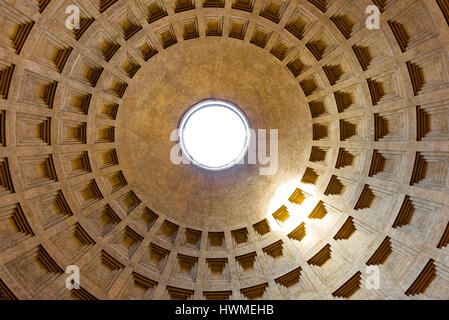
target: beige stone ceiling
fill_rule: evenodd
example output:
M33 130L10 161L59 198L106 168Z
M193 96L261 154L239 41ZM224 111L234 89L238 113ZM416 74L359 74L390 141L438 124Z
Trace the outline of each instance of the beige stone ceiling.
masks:
M220 230L224 228L241 227L242 223L249 224L265 219L267 204L281 182L289 181L298 177L298 170L305 153L304 146L311 138L310 114L307 109L307 103L296 82L286 68L280 68L275 58L256 47L234 39L215 38L186 41L168 50L165 55L157 56L136 75L122 104L121 110L128 110L118 114L117 136L118 152L124 173L132 187L149 200L154 211L162 212L177 223L182 223L188 218L191 227L203 229ZM253 129L280 128L280 161L276 175L259 175L259 165L240 165L224 172L208 172L192 166L174 165L170 160L171 149L177 142L170 142L170 135L177 127L183 113L194 103L210 97L225 99L236 103L247 115ZM295 152L282 152L282 150L298 150ZM286 118L285 112L291 116Z
M445 0L289 0L213 0L181 1L163 0L0 0L0 298L35 299L386 299L449 299L449 144L449 2ZM170 135L189 106L209 97L230 100L245 112L253 129L279 129L279 169L274 176L259 175L260 165L237 166L225 172L213 173L170 162ZM74 4L81 9L81 29L75 33L65 28L66 7ZM375 4L381 8L381 30L365 29L366 7ZM81 290L69 290L65 286L69 264L81 268ZM379 269L380 285L376 290L365 286L373 265Z

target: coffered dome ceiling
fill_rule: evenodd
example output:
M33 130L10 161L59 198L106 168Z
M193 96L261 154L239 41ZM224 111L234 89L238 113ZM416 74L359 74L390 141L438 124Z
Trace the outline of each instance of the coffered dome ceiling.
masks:
M449 299L449 55L449 0L196 0L0 0L0 299ZM252 129L278 129L278 171L273 175L260 175L261 164L238 165L226 171L214 172L170 162L170 153L176 142L169 139L185 112L197 102L212 98L230 101L246 114ZM380 31L365 28L366 7L375 4L382 11ZM80 268L81 289L66 289L66 268L72 264ZM69 4L81 9L80 29L69 30L65 27ZM378 271L380 287L366 286Z

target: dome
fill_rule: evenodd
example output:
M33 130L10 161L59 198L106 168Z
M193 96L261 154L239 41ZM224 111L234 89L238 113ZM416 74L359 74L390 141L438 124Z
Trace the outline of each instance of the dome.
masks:
M0 299L174 299L202 300L277 299L449 299L449 0L161 0L0 0L0 187ZM225 113L206 116L194 139L209 143L201 155L195 152L188 129L199 127L201 112L216 107ZM73 270L80 273L80 288L66 287L66 279ZM379 12L379 29L370 25ZM225 137L212 134L227 131Z

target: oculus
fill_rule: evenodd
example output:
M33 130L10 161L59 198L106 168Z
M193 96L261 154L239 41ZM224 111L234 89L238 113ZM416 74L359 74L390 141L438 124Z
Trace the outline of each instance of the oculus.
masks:
M250 130L247 118L239 108L228 102L220 100L207 100L198 103L191 107L184 115L180 123L179 129L179 139L183 155L193 164L207 170L218 171L229 169L241 161L247 152L250 140Z

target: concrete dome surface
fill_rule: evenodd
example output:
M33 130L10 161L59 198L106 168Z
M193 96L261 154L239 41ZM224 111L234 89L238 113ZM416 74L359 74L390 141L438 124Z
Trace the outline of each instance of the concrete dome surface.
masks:
M0 283L0 299L117 299L230 300L249 299L402 299L449 299L449 0L0 0ZM228 101L238 107L246 117L258 143L266 140L268 162L249 152L241 163L219 172L172 161L178 142L173 135L190 106L209 99ZM66 288L67 271L74 267L80 271L80 289ZM369 28L366 22L379 11L379 28Z

